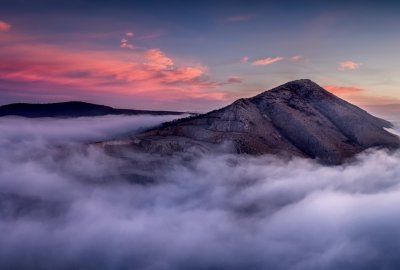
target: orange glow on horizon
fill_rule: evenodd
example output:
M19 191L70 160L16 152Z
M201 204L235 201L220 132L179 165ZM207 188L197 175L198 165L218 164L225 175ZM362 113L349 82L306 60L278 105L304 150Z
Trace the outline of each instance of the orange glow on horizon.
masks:
M347 95L351 94L358 93L365 91L365 90L359 87L355 86L341 86L327 85L323 87L330 92L336 95Z

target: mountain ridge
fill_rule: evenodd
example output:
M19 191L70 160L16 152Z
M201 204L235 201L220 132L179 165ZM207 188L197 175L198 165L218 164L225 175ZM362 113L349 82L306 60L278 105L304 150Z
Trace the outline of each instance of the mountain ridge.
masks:
M76 117L93 116L116 115L140 115L144 114L157 115L181 115L185 114L184 112L166 111L139 110L129 109L118 109L108 106L79 101L66 101L68 102L48 103L44 104L22 103L16 103L0 106L0 117L5 116L19 116L31 118L50 117Z
M308 79L302 79L289 82L249 98L240 99L227 106L208 113L171 122L149 130L138 135L126 143L132 148L147 152L170 154L176 152L185 151L192 147L199 148L205 151L213 151L220 145L226 142L231 145L231 152L255 155L268 154L274 154L314 158L330 164L338 164L362 151L371 147L378 147L395 148L400 146L399 138L384 129L391 127L391 122L378 118L334 95ZM113 148L112 143L104 143L106 148Z

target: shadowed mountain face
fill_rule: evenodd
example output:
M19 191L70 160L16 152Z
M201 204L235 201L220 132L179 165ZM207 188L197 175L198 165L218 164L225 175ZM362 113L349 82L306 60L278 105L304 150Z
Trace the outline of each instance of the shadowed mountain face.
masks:
M116 109L111 107L89 103L72 101L72 102L55 103L47 104L35 104L19 103L0 106L0 116L20 116L33 118L42 117L75 117L92 116L115 115L138 115L142 114L157 115L177 115L184 114L181 112L159 111Z
M370 147L398 147L400 143L399 138L384 129L392 126L389 122L375 117L363 110L337 97L309 80L297 80L285 84L251 98L241 99L226 107L201 115L164 124L163 126L146 132L127 142L131 147L148 152L164 153L168 154L177 151L184 151L191 147L198 147L208 152L217 149L216 145L224 142L231 146L234 152L257 155L262 154L278 154L316 158L325 163L336 164ZM110 149L116 146L111 142L104 144Z

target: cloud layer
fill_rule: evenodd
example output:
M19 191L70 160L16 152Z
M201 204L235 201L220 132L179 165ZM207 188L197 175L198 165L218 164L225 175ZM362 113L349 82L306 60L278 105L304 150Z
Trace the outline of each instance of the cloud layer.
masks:
M115 94L124 95L132 100L139 100L146 101L147 106L155 106L159 107L161 102L166 104L179 103L178 100L197 100L200 104L209 100L224 101L226 94L218 88L226 79L220 82L213 81L210 77L206 66L180 59L176 56L171 56L159 48L143 48L137 49L132 40L135 36L133 32L127 32L120 41L119 45L122 49L117 47L113 50L91 50L84 48L77 50L61 45L50 45L25 34L12 34L11 32L0 36L0 56L2 60L0 64L0 76L3 95L10 91L9 97L18 97L23 100L39 96L47 101L63 100L67 99L81 99L84 94L98 98L100 94L115 98ZM7 29L0 24L0 31ZM166 106L162 109L169 109L174 106ZM156 100L159 104L150 104Z
M306 159L280 160L271 156L253 157L226 155L207 155L189 152L167 158L124 151L124 160L104 154L99 148L83 145L78 142L98 139L104 136L114 137L165 121L166 117L116 117L111 118L102 117L64 120L0 118L0 269L7 269L95 269L339 269L397 269L400 264L398 253L400 245L398 225L400 221L398 206L400 202L400 154L376 150L363 153L353 163L336 167L325 167Z
M11 25L8 23L4 21L1 21L0 19L0 32L5 32L9 30L10 28L11 30Z

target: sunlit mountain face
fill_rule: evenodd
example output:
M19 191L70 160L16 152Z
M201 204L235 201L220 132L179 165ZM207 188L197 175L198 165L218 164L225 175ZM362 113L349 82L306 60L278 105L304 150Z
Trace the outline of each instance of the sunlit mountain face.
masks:
M216 1L0 0L0 269L25 270L40 269L75 270L181 270L227 269L280 270L339 269L343 270L374 269L396 270L400 268L399 212L400 194L400 68L397 57L400 44L400 3L393 1Z

